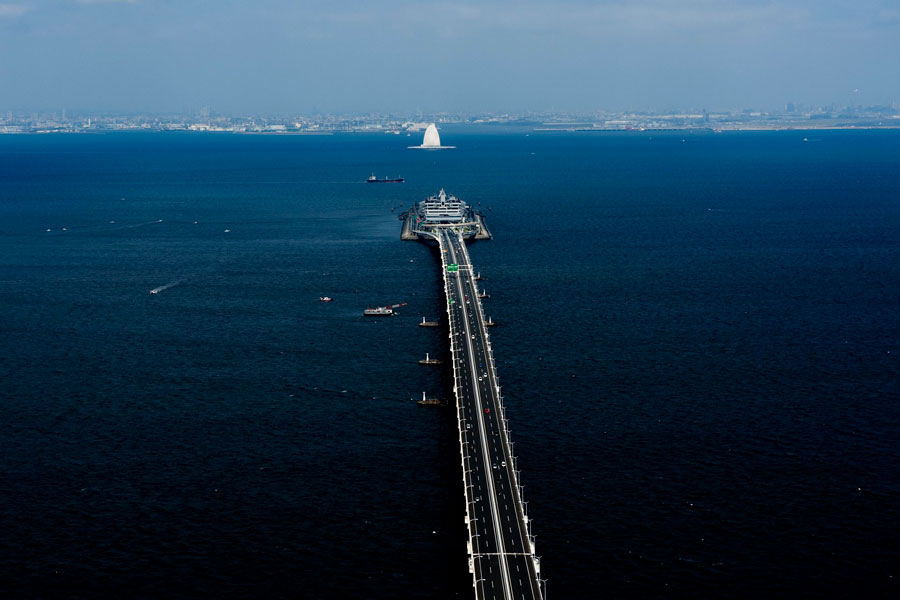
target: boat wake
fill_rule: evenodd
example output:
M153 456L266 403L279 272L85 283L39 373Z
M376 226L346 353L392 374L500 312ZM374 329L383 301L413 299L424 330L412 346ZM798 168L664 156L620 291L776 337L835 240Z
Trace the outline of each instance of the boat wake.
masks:
M173 287L182 283L187 279L181 279L158 287L150 290L150 295L155 295L163 291Z
M162 218L157 220L145 222L129 225L122 226L116 229L131 229L143 227L158 224L163 222ZM109 223L114 223L114 220Z

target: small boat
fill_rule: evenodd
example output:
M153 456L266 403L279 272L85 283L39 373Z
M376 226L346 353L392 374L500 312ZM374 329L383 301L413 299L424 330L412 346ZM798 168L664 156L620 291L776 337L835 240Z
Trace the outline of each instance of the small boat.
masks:
M324 297L319 297L319 301L324 302L329 302L333 301L333 298L326 296L322 296Z
M373 308L365 308L363 315L366 316L392 316L397 314L393 309L406 305L406 303L399 303L394 305L386 306L381 306Z
M384 179L378 179L373 173L366 179L367 183L401 183L405 181L404 178L399 177L395 178L389 178L385 177Z
M153 289L152 291L151 289L149 293L152 295L154 295L158 294L159 290L157 289Z

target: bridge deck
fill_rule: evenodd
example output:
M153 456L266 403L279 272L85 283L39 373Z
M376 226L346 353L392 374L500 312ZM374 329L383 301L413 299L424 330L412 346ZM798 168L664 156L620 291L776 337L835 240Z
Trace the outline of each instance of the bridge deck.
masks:
M534 555L534 541L525 511L520 487L491 346L470 260L462 236L446 228L431 235L439 242L446 296L466 506L466 523L468 528L470 565L477 598L542 599L539 559ZM448 272L449 264L459 264L459 272Z

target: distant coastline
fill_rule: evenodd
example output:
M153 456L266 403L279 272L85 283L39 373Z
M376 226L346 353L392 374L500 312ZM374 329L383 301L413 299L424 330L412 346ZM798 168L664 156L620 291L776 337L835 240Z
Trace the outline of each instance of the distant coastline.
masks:
M74 115L65 112L40 113L8 111L0 116L0 134L143 132L237 133L260 135L332 135L340 133L367 133L420 138L431 123L443 131L526 131L530 132L677 131L799 131L900 129L900 105L854 106L825 105L819 106L789 104L782 110L737 109L714 111L697 109L678 111L612 111L598 110L590 113L536 112L489 114L442 113L428 115L360 114L272 115L222 115L207 109L196 113L180 114L121 114L84 112Z
M528 119L448 121L442 125L452 131L519 132L552 133L566 132L587 133L622 132L714 132L879 130L900 130L900 116L889 116L881 119L867 118L815 118L803 119L766 116L744 118L738 114L709 119L707 115L627 115L620 118L574 119ZM290 125L265 123L221 123L215 124L159 121L152 124L126 121L110 118L109 122L88 120L87 124L45 122L0 124L0 134L17 135L134 133L231 134L278 136L328 136L338 134L376 134L409 137L422 136L420 123L406 123L372 121L352 122L323 120L319 122L294 123Z
M664 132L710 132L714 133L731 132L778 131L822 131L855 130L861 131L868 130L900 130L900 123L888 125L823 125L819 126L783 125L758 125L742 126L738 125L718 127L683 127L661 128L622 128L618 129L606 128L561 128L549 127L535 128L532 130L539 133L556 132L602 133L619 132L636 132L641 133Z
M731 125L719 127L694 127L644 128L634 127L630 128L548 127L534 127L528 130L535 133L589 133L593 134L614 133L685 133L766 132L793 131L801 132L808 131L868 131L883 130L887 131L900 130L900 123L888 125L824 125L812 126L790 125ZM0 135L11 136L74 135L105 135L119 133L149 134L168 133L182 135L220 135L224 134L258 136L298 136L311 137L332 136L338 134L370 134L379 132L365 131L345 131L341 130L329 131L238 131L203 130L188 130L125 128L118 129L12 131L0 131Z

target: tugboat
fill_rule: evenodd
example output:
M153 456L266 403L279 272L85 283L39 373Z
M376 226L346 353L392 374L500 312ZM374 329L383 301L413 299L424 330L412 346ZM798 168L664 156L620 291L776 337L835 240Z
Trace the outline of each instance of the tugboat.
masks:
M367 183L401 183L405 181L404 178L399 177L395 178L390 178L378 179L373 173L366 179Z
M441 404L440 398L427 398L425 393L423 390L422 399L417 401L417 405L429 405L436 406Z
M405 303L401 303L388 306L383 306L372 308L366 308L363 314L365 316L392 316L399 313L395 313L393 309L406 305L407 303L403 302Z

